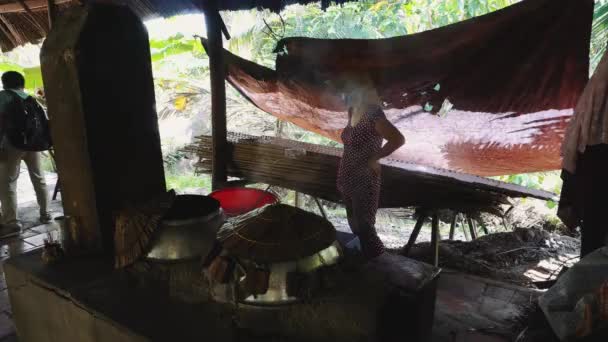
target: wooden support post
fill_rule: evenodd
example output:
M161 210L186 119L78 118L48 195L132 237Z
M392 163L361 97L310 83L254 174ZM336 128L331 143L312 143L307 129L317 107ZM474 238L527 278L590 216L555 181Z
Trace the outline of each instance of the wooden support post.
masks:
M504 216L502 216L502 221L504 228L505 226L505 231L507 231L511 230L509 226L507 218Z
M469 227L471 234L471 239L473 240L477 239L477 235L476 226L474 222L471 217L467 214L467 219Z
M212 188L215 190L224 186L227 180L227 160L228 156L227 141L226 110L225 68L223 52L222 29L221 18L216 6L214 8L210 6L205 11L206 26L208 38L208 51L210 71L211 94L212 124Z
M319 200L318 198L313 196L313 198L319 209L323 217L323 218L327 220L327 215L325 210L322 204Z
M294 205L296 208L300 208L301 203L300 202L300 196L299 192L295 191L294 192Z
M481 226L482 230L483 230L484 234L489 235L489 231L483 220L481 216L480 215L477 219L477 220Z
M426 212L422 211L421 211L417 221L413 230L406 245L406 246L403 247L402 251L402 255L403 255L407 256L412 247L415 243L427 216Z
M55 0L47 0L48 19L49 23L49 29L52 29L54 21L55 21L56 17L57 10L55 2Z
M437 267L439 263L439 243L441 239L439 229L439 221L438 214L435 210L432 215L432 229L431 236L432 258L432 262L435 267Z
M455 231L456 226L459 214L458 212L455 212L451 223L449 235L449 240L453 240L454 239Z
M75 244L86 253L101 253L114 256L115 215L130 205L166 192L166 187L153 81L149 37L141 20L129 7L93 2L89 6L76 9L71 20L58 20L42 46L40 57L51 129L65 215L77 218L79 239ZM126 93L116 84L126 84L135 80L138 86ZM129 51L119 55L115 51Z
M460 224L462 228L465 237L465 241L470 241L471 239L469 230L467 230L467 225L466 218L464 214L463 214L461 215L460 216Z

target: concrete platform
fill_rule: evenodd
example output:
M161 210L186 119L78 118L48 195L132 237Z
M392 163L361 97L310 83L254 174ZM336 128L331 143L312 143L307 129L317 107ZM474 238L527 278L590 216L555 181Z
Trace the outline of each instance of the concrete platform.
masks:
M113 271L111 260L95 259L84 259L49 267L42 265L39 250L32 250L20 256L9 259L5 264L11 301L15 305L12 314L17 322L17 330L22 341L219 341L257 341L250 336L239 336L240 332L230 323L233 312L230 307L220 305L176 303L165 299L162 294L152 291L133 290L128 278ZM538 292L459 273L447 271L440 278L437 294L435 321L433 328L432 342L475 341L510 341L517 318L525 312L526 307L537 298Z
M42 264L40 249L9 259L4 265L18 335L21 341L252 341L262 341L264 337L249 330L236 328L234 306L210 302L191 304L172 300L160 289L136 287L125 272L114 272L112 260L99 258L75 259L49 266ZM315 336L315 341L374 341L377 334L387 331L379 318L386 312L392 313L386 318L391 322L385 327L398 331L406 328L411 337L423 322L415 317L422 315L417 303L420 299L402 291L395 292L383 289L396 289L384 279L374 276L380 272L361 271L371 276L366 279L360 278L362 284L352 284L347 288L341 286L329 297L325 297L329 302L312 300L297 307L289 306L279 314L289 316L273 321L264 321L259 324L275 325L282 321L288 329L272 333L273 340L284 341L311 341L310 336ZM424 307L428 307L426 298L434 299L435 287L432 287L433 297L420 293ZM366 283L383 285L373 290ZM292 326L288 324L290 319L297 319L297 324ZM335 319L334 313L344 319ZM364 298L366 292L374 294Z

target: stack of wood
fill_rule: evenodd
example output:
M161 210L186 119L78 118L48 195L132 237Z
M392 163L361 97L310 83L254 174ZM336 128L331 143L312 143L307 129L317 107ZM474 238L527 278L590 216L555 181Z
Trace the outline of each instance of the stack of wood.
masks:
M393 160L387 160L382 162L382 186L380 206L386 208L412 207L410 206L438 209L450 209L462 212L473 212L482 211L501 215L503 204L509 204L508 197L531 197L545 200L554 199L554 194L475 176ZM230 155L228 165L229 176L245 178L248 182L263 183L286 188L330 201L340 202L340 195L336 187L337 171L342 149L304 143L272 137L255 137L241 134L231 133L228 138ZM184 150L198 155L197 172L208 173L212 172L211 161L212 137L201 135L193 145L189 146Z

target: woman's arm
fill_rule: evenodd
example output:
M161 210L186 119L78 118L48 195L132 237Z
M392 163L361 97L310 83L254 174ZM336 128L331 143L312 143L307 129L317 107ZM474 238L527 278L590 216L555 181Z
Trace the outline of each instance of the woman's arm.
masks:
M405 139L401 132L384 117L380 117L375 120L375 130L388 142L382 146L382 147L378 154L372 157L368 162L369 167L378 174L380 174L381 166L379 160L390 155L391 154L405 143Z
M378 154L374 157L378 160L388 156L403 145L405 142L405 138L397 128L385 118L383 117L375 120L375 129L387 142L381 149Z

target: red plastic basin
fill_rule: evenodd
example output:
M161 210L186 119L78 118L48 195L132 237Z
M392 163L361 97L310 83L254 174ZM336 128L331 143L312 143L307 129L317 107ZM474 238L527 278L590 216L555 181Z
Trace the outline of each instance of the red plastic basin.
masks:
M266 191L252 188L227 188L215 191L209 194L209 196L219 201L222 208L226 216L237 216L268 204L273 204L278 202L278 198L271 193Z

